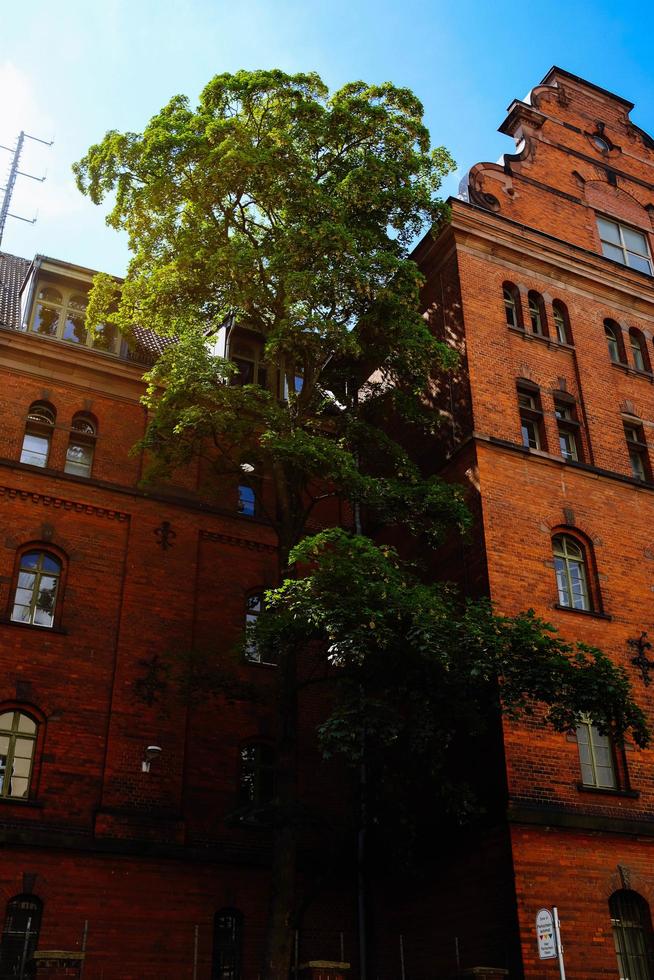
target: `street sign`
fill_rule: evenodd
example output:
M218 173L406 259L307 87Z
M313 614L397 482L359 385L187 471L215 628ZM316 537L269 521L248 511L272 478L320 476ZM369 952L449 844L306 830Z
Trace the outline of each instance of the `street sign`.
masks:
M536 928L539 957L541 959L552 959L557 957L557 951L554 924L552 913L549 909L540 909L537 914L536 919Z

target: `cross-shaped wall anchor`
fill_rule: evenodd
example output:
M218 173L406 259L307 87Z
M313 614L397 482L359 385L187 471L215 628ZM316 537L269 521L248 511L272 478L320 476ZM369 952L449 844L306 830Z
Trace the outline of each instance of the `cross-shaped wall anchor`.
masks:
M173 542L176 537L176 533L173 529L169 521L164 520L159 527L154 530L158 543L164 551L171 547Z
M648 651L652 649L652 644L647 639L648 633L643 631L638 639L631 638L627 640L628 645L638 654L631 660L632 664L640 669L645 687L649 685L651 679L649 675L650 670L654 669L654 661L649 660L646 655Z

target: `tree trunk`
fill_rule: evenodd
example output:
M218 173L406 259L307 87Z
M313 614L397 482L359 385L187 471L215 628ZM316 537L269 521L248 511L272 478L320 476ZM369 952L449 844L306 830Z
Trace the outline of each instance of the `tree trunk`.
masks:
M283 652L279 666L279 719L280 729L277 746L276 774L277 778L276 797L278 806L274 831L271 869L269 914L267 926L266 951L263 980L287 980L290 970L293 945L293 931L295 915L295 895L297 852L297 660L294 650Z
M288 980L291 966L296 905L295 891L297 866L297 741L298 715L297 692L297 652L293 649L280 650L278 673L277 708L278 730L276 750L276 815L272 845L269 909L262 980ZM288 558L293 541L288 510L288 494L277 472L276 484L282 483L282 519L278 528L280 581L289 575Z

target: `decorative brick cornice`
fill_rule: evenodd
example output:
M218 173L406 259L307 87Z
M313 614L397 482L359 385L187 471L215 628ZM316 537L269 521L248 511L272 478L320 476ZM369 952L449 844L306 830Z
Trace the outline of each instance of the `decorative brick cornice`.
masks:
M129 513L64 499L56 496L4 486L0 486L0 497L6 497L10 499L18 499L45 506L49 506L59 509L92 515L99 517L105 517L111 520L125 521L129 520Z
M203 530L199 533L201 538L214 541L232 546L246 548L250 550L275 554L278 550L276 546L262 542L245 539L222 533Z

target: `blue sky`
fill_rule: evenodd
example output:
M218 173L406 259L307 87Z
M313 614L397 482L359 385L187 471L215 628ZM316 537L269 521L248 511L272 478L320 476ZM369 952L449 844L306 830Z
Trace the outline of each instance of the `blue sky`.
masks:
M103 210L88 203L74 188L69 166L110 128L138 130L174 94L183 92L194 100L205 83L217 72L263 67L317 71L332 89L358 77L373 82L388 80L411 87L421 98L434 143L447 145L459 164L459 172L447 181L444 193L455 193L460 175L478 160L494 160L512 146L496 131L512 98L523 98L554 63L636 102L631 118L644 129L654 134L654 66L650 39L654 25L652 4L599 2L493 3L476 0L374 0L187 0L183 3L164 0L68 0L3 4L0 44L0 143L12 146L20 128L56 142L50 150L33 144L23 158L22 169L49 176L43 186L21 178L11 209L30 218L38 208L39 220L32 226L9 220L2 248L27 257L39 252L120 275L129 259L124 238L105 226ZM1 153L0 176L9 162L9 154Z

